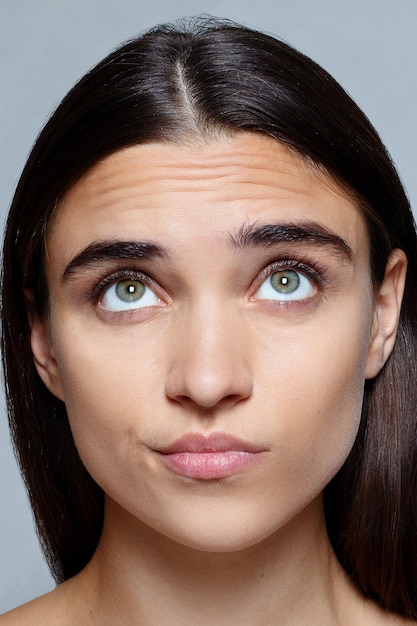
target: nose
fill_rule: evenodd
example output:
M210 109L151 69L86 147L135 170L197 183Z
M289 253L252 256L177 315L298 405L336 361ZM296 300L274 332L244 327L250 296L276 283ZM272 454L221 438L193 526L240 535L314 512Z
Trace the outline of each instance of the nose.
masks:
M170 399L185 405L198 407L207 411L213 409L219 405L231 407L250 396L253 390L253 380L250 361L250 348L245 339L245 331L243 322L219 311L212 311L206 310L199 315L189 315L177 325L170 361L171 365L167 375L165 392Z

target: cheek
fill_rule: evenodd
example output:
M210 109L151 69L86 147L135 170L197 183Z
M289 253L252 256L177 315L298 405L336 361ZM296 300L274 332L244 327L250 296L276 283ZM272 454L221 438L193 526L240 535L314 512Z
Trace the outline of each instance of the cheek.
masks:
M72 331L60 332L60 336L65 338L65 342L58 342L57 358L68 416L75 443L81 457L87 468L94 475L113 466L119 471L123 469L122 460L126 460L128 451L139 430L145 432L153 413L157 390L162 388L159 380L157 384L157 369L151 357L144 358L143 349L129 337L123 342L119 337L112 341L105 337L98 337L94 334L79 333ZM153 354L148 345L146 350Z
M295 334L293 328L276 336L276 342L270 337L264 351L266 367L263 376L263 384L259 391L261 415L270 415L270 428L276 440L277 472L287 471L301 482L307 490L325 486L341 467L349 453L356 437L361 415L371 318L364 309L347 311L343 316L331 315L324 322L300 329ZM271 345L280 346L271 352Z

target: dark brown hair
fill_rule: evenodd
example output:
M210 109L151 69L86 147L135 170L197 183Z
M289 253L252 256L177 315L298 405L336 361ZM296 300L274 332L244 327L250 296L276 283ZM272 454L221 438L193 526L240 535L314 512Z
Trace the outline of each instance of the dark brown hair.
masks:
M41 541L53 575L60 582L79 572L93 555L100 537L103 515L103 494L82 465L71 435L64 404L51 395L39 378L33 364L23 291L27 287L33 289L38 314L48 315L48 294L43 265L44 238L49 218L65 192L98 160L122 147L152 141L181 142L191 135L209 136L221 132L252 131L273 137L326 171L353 194L366 216L370 235L372 272L375 285L381 283L389 254L396 246L404 250L409 260L406 289L395 348L382 372L366 385L361 425L351 455L325 491L325 506L329 535L340 561L362 590L386 608L417 619L417 533L416 502L417 461L416 306L417 265L415 228L406 195L390 159L373 127L343 89L315 62L272 37L226 22L195 20L190 23L159 27L125 44L102 61L71 90L41 132L23 172L10 210L5 238L3 274L3 356L10 423L18 457L28 489Z

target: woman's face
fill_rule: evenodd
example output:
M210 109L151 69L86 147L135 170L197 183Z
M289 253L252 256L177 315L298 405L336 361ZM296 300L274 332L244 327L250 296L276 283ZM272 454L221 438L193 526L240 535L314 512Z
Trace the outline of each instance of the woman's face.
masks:
M47 239L47 270L51 307L47 326L35 319L33 345L38 370L50 389L65 402L75 442L85 466L105 492L113 510L187 546L216 551L240 549L264 539L297 517L310 503L319 502L322 489L342 465L354 442L359 422L365 376L374 376L380 365L373 346L375 331L374 296L370 279L368 241L365 221L354 203L333 180L317 172L276 141L259 135L239 134L234 137L187 145L157 143L128 148L109 156L87 173L67 194L52 220Z

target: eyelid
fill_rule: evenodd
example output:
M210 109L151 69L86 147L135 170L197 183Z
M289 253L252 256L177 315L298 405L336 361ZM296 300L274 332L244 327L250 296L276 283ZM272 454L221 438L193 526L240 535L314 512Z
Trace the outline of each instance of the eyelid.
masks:
M294 308L305 307L310 303L317 300L316 298L330 282L330 277L327 276L327 267L319 264L315 261L308 260L304 257L301 259L286 257L274 261L266 266L258 275L255 280L255 286L250 299L253 301L262 302L269 307L277 307ZM286 293L275 289L270 283L274 273L292 271L299 275L301 282L296 286L300 293L290 291Z
M149 318L166 305L169 299L163 289L147 274L138 269L130 267L122 267L100 277L89 293L89 300L99 316L105 321L113 323L127 323ZM129 281L142 283L145 287L145 291L139 299L130 303L121 299L118 305L118 296L111 291L116 289L117 284L126 280ZM109 301L105 302L106 297Z
M287 258L285 257L274 261L266 266L257 277L256 282L260 285L275 272L287 269L295 270L303 274L313 282L320 287L326 284L327 267L317 265L317 263L304 259L297 260L294 258Z
M155 290L156 284L149 275L145 274L139 270L130 268L121 268L103 276L98 281L93 287L92 296L92 300L98 301L105 291L114 284L122 280L127 279L137 280L144 283L147 286Z
M252 287L250 299L257 300L256 295L263 283L275 272L291 269L305 276L311 283L316 293L328 285L331 281L331 276L327 276L328 272L327 266L312 259L307 259L304 255L300 258L283 256L271 262L259 272ZM157 298L161 301L161 305L170 301L171 297L166 292L152 277L137 268L129 266L116 268L102 275L88 292L88 298L94 306L99 306L103 294L113 285L122 280L129 279L140 281L154 292ZM100 309L106 313L118 316L143 309L150 309L153 305L145 305L123 311L110 311L104 308ZM280 304L296 304L314 297L313 295L297 300L295 297L292 301L288 299L276 300ZM258 298L263 301L267 298Z

